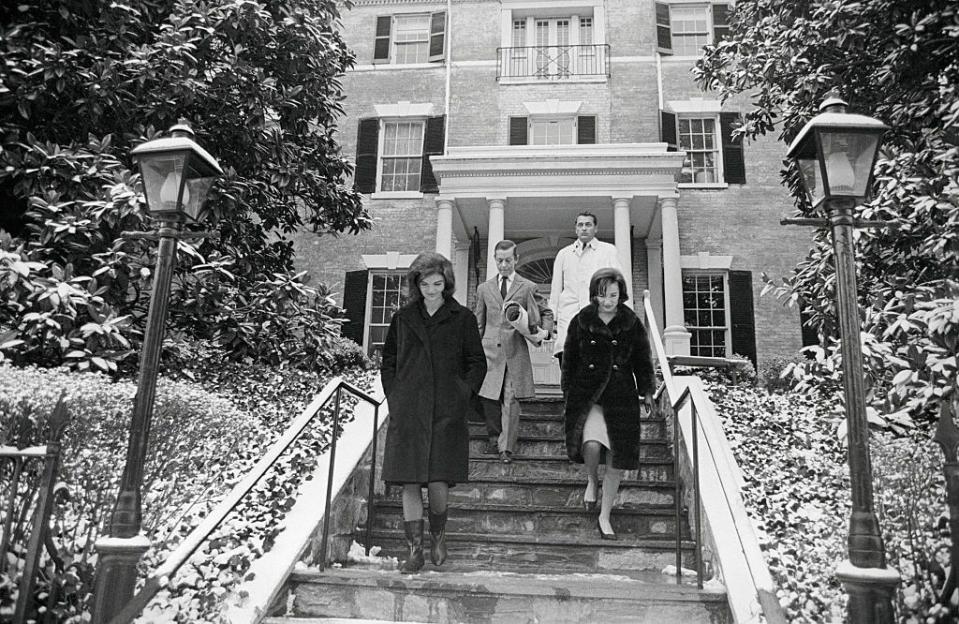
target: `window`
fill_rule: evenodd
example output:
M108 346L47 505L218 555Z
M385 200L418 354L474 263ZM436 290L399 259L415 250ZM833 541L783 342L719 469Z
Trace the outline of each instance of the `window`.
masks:
M578 116L548 117L532 116L530 117L510 117L509 140L509 145L557 145L590 144L596 143L596 116Z
M499 50L498 78L522 78L536 80L566 80L581 76L608 76L608 47L603 42L603 32L596 32L592 7L580 7L576 14L562 15L538 15L529 10L503 11L512 17L505 26L502 46Z
M677 181L684 184L705 185L746 184L744 152L741 138L732 136L734 129L740 122L739 114L732 112L704 112L720 108L717 102L714 108L701 102L689 102L678 101L669 103L669 107L676 112L661 111L661 139L670 151L682 150L687 154Z
M400 307L406 296L406 275L399 272L371 272L370 277L370 298L369 317L367 340L367 351L370 355L381 352L393 314Z
M658 47L662 51L684 56L698 56L703 46L716 43L729 34L728 18L729 4L671 4L656 3L656 26Z
M690 354L695 356L724 357L730 355L728 347L730 343L729 334L730 325L728 313L729 309L726 284L726 274L717 272L709 273L683 272L683 299L685 326L691 334Z
M379 190L385 192L419 191L423 150L424 121L384 121Z
M383 106L378 108L388 109L392 118L374 118L360 119L358 124L356 161L354 187L359 193L408 193L407 197L421 194L438 192L438 184L433 173L430 157L444 152L445 116L426 116L395 117L403 114L402 107ZM414 112L419 113L425 109L421 105L413 105Z
M691 118L679 117L678 122L678 132L679 148L687 153L680 176L680 182L706 184L720 181L718 162L719 164L718 143L716 136L716 120L712 118Z
M387 16L378 16L376 25L373 63L414 64L441 61L445 58L445 38L446 12L406 14Z

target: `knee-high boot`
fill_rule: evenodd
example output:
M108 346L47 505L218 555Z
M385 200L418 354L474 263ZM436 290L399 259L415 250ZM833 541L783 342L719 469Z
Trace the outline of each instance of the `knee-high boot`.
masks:
M409 521L404 521L404 529L409 551L407 559L403 561L399 568L400 572L408 574L417 572L423 567L425 563L423 551L423 519Z
M441 565L445 562L448 553L446 543L446 525L448 510L441 513L434 514L433 512L429 512L429 520L431 540L431 559L434 565Z

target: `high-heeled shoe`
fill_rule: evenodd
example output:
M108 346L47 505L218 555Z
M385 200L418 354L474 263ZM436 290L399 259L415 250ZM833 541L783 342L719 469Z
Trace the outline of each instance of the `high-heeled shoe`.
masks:
M604 532L598 518L597 519L597 527L599 531L601 539L604 540L614 541L618 540L618 536L614 533L608 533Z
M597 485L596 499L592 500L587 500L584 491L583 501L583 505L586 511L590 512L595 511L597 507L600 494L599 492L599 488ZM587 491L589 486L587 484Z

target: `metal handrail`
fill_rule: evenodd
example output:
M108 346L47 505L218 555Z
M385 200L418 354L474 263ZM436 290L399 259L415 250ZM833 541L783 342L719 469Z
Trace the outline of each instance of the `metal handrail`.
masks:
M9 459L15 463L10 488L10 494L3 527L3 538L0 544L0 572L7 564L7 551L10 546L15 501L23 468L29 460L43 460L43 471L34 515L33 528L28 541L27 553L19 585L19 590L14 613L14 622L25 622L30 602L33 595L40 561L41 547L46 541L53 505L54 493L60 461L61 445L60 438L69 419L63 392L61 394L50 419L50 431L47 445L19 449L7 446L0 446L0 459ZM58 559L55 550L50 550L51 557Z
M137 594L110 620L109 624L130 624L197 549L236 507L240 502L256 485L259 480L276 462L282 454L303 432L335 395L333 426L331 431L329 479L326 498L322 556L325 560L333 470L338 427L341 390L346 390L374 406L373 463L372 467L368 518L373 514L372 498L375 473L376 451L376 431L378 427L378 410L383 401L374 398L359 388L339 377L335 377L327 383L316 398L326 396L313 411L301 414L248 473L204 519L151 575Z
M524 46L502 47L497 48L497 79L529 77L543 79L567 79L573 76L609 76L609 44L596 44Z
M672 374L670 360L665 351L650 301L650 294L647 289L644 293L644 310L648 333L653 343L660 365L664 381L654 396L656 402L665 391L673 413L673 449L674 471L678 471L680 459L680 438L679 411L688 400L691 408L692 453L695 525L695 553L698 589L703 589L702 534L701 521L702 517L699 475L699 426L698 411L693 396L687 386L677 399L673 400L677 393L677 387ZM676 536L676 584L682 584L682 553L681 516L682 506L680 484L678 474L674 474L674 517Z

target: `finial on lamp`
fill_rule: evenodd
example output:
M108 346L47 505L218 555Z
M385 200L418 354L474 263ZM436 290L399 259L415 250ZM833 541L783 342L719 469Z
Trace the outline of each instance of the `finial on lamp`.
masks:
M169 129L169 133L171 137L185 137L191 139L195 139L195 135L187 119L182 117L178 119L178 123Z
M826 95L824 101L819 105L819 113L831 112L840 113L845 113L847 108L848 104L845 100L841 98L839 91L836 89L831 89Z

